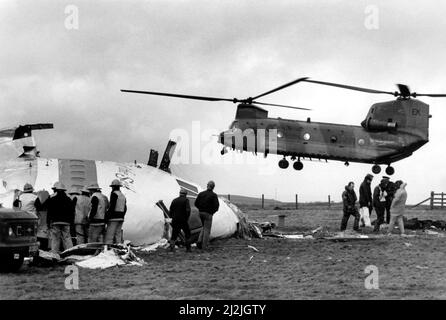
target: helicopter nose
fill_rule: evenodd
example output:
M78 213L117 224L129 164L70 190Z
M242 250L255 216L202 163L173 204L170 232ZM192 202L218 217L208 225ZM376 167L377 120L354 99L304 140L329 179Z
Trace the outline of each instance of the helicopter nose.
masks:
M219 136L219 143L224 144L224 139L225 131L224 131L220 133Z

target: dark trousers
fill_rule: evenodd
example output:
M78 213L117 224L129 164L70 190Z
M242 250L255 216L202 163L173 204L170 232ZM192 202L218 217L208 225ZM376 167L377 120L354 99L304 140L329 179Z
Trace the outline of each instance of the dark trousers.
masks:
M390 223L391 215L390 210L391 204L386 204L385 213L386 213L385 216L385 220L388 225Z
M377 215L377 219L375 222L374 231L379 231L380 229L380 225L384 223L385 214L385 210L386 210L385 206L376 206L375 209L375 211Z
M345 231L347 227L347 225L350 215L353 215L354 217L354 223L353 230L358 230L359 228L359 224L360 216L358 211L357 210L351 211L344 210L343 217L341 223L341 231Z
M198 245L201 246L202 249L206 249L208 245L210 238L210 234L212 226L213 216L212 214L205 212L200 211L199 213L202 224L202 229L200 233L198 241Z
M185 235L185 245L188 251L191 247L190 239L191 235L189 226L187 221L177 221L173 220L172 223L172 234L170 244L171 242L171 246L174 246L176 240L179 235L182 229Z

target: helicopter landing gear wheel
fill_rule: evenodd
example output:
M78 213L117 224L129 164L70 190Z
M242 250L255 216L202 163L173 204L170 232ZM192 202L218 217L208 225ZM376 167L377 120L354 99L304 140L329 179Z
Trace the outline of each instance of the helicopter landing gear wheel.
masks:
M386 174L391 175L393 175L395 171L393 167L389 165L385 170Z
M281 160L280 160L278 164L281 169L285 169L288 168L289 164L289 162L284 158Z
M303 163L299 160L295 162L294 161L293 167L294 169L299 171L303 169Z
M372 172L375 174L379 174L381 171L381 170L380 166L375 164L372 168Z

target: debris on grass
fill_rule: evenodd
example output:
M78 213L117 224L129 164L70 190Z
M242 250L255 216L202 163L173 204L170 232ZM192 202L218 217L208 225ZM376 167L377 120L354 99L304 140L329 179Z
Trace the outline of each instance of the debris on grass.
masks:
M259 250L253 246L249 245L247 247L257 252L259 252Z
M417 265L416 268L419 269L429 269L429 268L425 266L421 266Z

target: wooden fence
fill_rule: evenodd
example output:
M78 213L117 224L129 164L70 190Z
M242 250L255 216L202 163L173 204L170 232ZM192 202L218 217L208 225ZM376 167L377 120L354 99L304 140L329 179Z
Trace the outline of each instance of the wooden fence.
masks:
M429 202L431 211L432 210L437 209L442 209L446 208L446 193L442 192L440 193L436 193L432 191L431 190L430 197L411 207L413 208L417 207L422 204Z
M330 195L328 195L328 201L326 202L321 202L323 205L324 203L326 204L328 209L331 209L333 202ZM294 205L294 207L297 211L299 208L299 198L298 194L295 194ZM265 207L265 196L263 193L260 198L261 202L261 208L264 209ZM226 197L230 202L231 200L231 195L227 193ZM293 202L285 202L286 204L290 204ZM270 200L271 202L271 199Z

